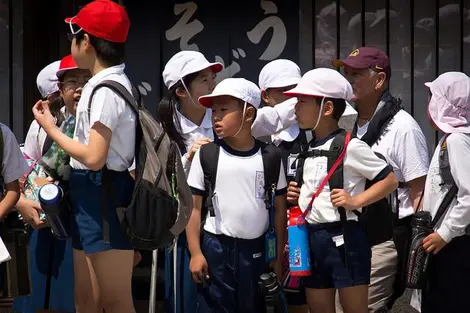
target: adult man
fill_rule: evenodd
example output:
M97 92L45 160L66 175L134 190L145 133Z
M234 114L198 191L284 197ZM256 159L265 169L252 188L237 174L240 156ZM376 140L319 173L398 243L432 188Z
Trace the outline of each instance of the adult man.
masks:
M429 164L429 158L425 136L412 116L402 109L401 101L391 96L389 89L391 70L389 60L383 51L372 47L362 47L353 51L346 59L333 61L333 67L344 69L344 75L352 85L358 114L355 131L358 137L369 143L374 151L383 155L391 166L400 183L398 191L398 201L399 219L393 231L393 238L372 246L371 282L369 288L369 312L385 312L392 307L395 300L402 295L405 289L401 279L402 268L406 259L407 241L410 236L410 227L411 217L418 202L423 189ZM337 312L342 311L337 303ZM376 131L384 124L380 132Z

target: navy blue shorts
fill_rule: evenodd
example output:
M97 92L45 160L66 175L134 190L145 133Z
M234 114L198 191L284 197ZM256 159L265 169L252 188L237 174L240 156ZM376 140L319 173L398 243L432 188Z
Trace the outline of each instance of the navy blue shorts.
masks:
M198 286L198 300L197 313L217 313L221 312L240 313L259 313L265 311L264 299L260 292L258 285L258 281L261 274L266 273L268 269L265 258L265 240L264 236L252 240L238 239L222 235L214 235L204 231L201 240L201 248L208 264L210 277L207 287Z
M326 289L333 288L337 289L361 285L369 285L370 280L371 260L371 249L364 229L357 221L348 221L344 230L347 234L343 244L338 240L338 247L333 238L343 235L344 237L343 228L340 222L320 224L309 224L309 232L310 248L312 268L312 275L303 279L305 288L318 289Z
M110 242L105 242L103 238L103 220L101 204L101 198L102 192L101 183L102 171L80 170L71 169L69 194L75 218L72 222L72 237L73 249L82 250L87 254L101 252L113 249L122 250L134 250L122 229L116 213L116 206L127 206L131 200L134 182L128 171L118 172L113 172L113 187L115 192L109 196L108 215Z

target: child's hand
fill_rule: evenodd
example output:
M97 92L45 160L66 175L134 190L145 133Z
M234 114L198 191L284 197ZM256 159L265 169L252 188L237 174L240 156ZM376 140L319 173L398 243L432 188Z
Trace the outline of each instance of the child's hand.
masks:
M354 210L359 208L358 204L355 198L355 197L350 196L344 189L335 189L331 191L330 195L331 201L334 207L338 208L339 207L343 207L348 210Z
M193 143L190 149L186 154L186 158L191 161L192 161L193 157L196 152L201 146L209 143L214 141L208 138L199 138Z
M55 127L55 120L51 113L49 109L49 101L45 101L39 100L34 106L32 110L35 118L38 123L46 132L50 129Z
M39 204L32 200L24 198L21 198L18 202L16 206L18 210L22 216L24 221L28 224L35 229L39 229L45 227L47 224L39 219L39 214L42 210Z
M206 260L202 253L199 254L194 256L191 256L191 258L189 266L194 282L198 283L202 283L202 279L203 275L205 275L207 280L208 278L209 280L208 269L208 265Z
M298 200L300 195L300 188L297 187L297 182L291 181L289 184L288 188L287 199L288 202L295 205L298 204Z
M430 253L433 252L433 254L437 254L447 243L447 242L443 240L441 236L436 232L434 232L426 237L423 241L423 247L426 251Z

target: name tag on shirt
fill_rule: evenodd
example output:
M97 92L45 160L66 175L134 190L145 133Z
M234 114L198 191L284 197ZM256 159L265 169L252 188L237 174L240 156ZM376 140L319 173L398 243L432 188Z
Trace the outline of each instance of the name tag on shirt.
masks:
M288 156L287 163L287 176L292 177L294 177L296 173L297 165L297 160L298 154L291 154Z
M332 237L333 242L334 242L336 247L338 247L344 245L344 237L343 235L340 235Z

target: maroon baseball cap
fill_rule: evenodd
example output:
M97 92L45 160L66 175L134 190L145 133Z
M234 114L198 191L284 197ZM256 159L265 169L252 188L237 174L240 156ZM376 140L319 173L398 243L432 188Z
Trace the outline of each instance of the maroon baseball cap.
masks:
M65 19L65 22L71 24L69 25L75 24L86 32L98 38L117 43L123 43L126 41L130 25L130 21L126 10L120 5L110 0L95 0L83 7L76 16ZM71 27L72 33L75 33L72 28Z
M368 68L378 72L384 72L387 76L388 80L391 76L391 71L389 59L385 53L381 50L373 47L361 47L351 52L348 57L342 60L336 60L331 63L336 68L340 68L346 66L358 69L363 69Z

